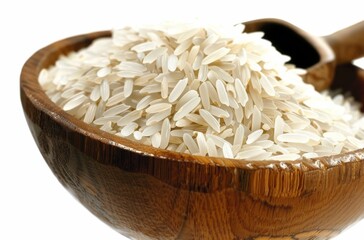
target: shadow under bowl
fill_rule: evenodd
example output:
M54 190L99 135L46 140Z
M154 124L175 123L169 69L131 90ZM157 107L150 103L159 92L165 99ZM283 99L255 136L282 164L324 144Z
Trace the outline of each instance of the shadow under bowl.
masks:
M50 45L36 52L24 65L21 73L20 86L21 99L25 116L32 134L45 160L59 181L88 209L95 215L123 235L138 239L244 239L248 240L279 239L329 239L364 216L364 153L362 149L352 152L334 156L292 161L251 161L195 156L158 149L112 135L72 117L53 103L42 90L37 80L39 72L53 64L59 56L86 47L96 38L110 36L110 32L98 32L65 39ZM338 68L338 76L333 85L349 91L363 103L364 72L350 64Z

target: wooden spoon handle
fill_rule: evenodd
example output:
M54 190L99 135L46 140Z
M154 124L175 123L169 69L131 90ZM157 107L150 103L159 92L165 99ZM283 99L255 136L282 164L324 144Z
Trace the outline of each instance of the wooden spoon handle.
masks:
M337 64L348 63L355 59L359 58L364 56L364 20L358 23L325 37L324 37L333 50L335 54Z

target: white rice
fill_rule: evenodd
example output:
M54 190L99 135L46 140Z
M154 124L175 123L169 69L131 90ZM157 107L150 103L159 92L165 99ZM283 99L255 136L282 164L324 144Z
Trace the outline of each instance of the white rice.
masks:
M39 75L39 82L49 97L66 112L107 132L159 148L198 155L253 160L293 160L301 158L312 158L347 152L364 147L364 119L359 110L359 105L350 98L338 95L331 99L328 93L317 93L311 85L304 83L299 75L305 72L285 64L290 59L278 52L270 42L262 38L263 33L242 33L243 26L224 27L222 31L215 27L191 27L175 26L137 29L127 28L114 31L112 38L104 38L96 40L89 47L59 58L54 66L42 70Z

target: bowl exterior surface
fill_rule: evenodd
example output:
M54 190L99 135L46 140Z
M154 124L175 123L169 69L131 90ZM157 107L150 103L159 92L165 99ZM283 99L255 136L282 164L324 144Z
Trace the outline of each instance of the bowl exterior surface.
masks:
M37 76L42 68L50 66L61 55L88 45L93 39L109 35L108 31L100 33L78 36L55 43L35 53L25 64L21 76L21 99L26 119L33 136L43 156L50 168L63 186L94 214L122 234L137 239L239 239L252 240L281 239L328 239L336 235L349 225L361 219L364 213L364 157L363 150L337 156L317 159L288 162L250 162L233 160L211 159L175 153L162 154L159 150L121 139L87 125L69 116L51 102L42 91L37 81Z

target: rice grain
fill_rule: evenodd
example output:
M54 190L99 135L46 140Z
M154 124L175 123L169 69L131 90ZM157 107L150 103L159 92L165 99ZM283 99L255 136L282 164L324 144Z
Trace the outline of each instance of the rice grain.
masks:
M327 92L319 93L310 85L303 82L300 75L305 72L286 63L290 58L279 53L271 43L263 38L263 33L242 33L242 26L227 28L223 31L213 28L176 26L143 29L126 28L113 31L113 37L95 40L89 47L59 58L54 65L39 72L39 83L52 101L69 114L97 128L118 136L163 149L200 155L252 160L271 160L282 161L333 155L347 152L364 147L364 119L359 106L352 98L340 94ZM333 98L330 94L337 94Z

